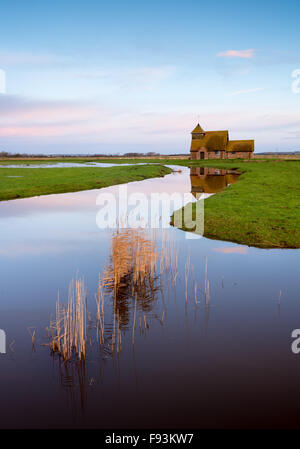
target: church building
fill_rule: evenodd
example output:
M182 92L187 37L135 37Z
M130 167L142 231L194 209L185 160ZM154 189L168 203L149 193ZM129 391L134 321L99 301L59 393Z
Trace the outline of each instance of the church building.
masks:
M238 158L249 159L253 157L254 149L254 140L229 140L229 131L204 131L200 125L198 124L192 132L191 150L191 160L206 159L233 159Z

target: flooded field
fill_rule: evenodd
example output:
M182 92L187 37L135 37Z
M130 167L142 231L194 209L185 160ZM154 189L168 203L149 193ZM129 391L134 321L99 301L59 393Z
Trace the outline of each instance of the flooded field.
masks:
M40 164L36 163L32 163L28 162L26 165L25 163L19 164L9 164L11 165L6 164L0 165L0 168L67 168L94 167L107 168L117 166L143 165L145 163L137 163L133 164L125 163L120 164L107 162L103 163L99 162L73 162L75 163L69 162L59 162L55 163L52 162Z
M0 203L0 262L1 272L0 295L0 328L6 332L6 354L0 354L1 427L32 427L167 428L298 427L300 388L300 356L291 351L291 332L300 327L299 277L298 272L299 250L265 250L193 236L173 227L165 229L131 229L120 226L112 229L99 229L96 220L99 209L98 193L119 194L118 185L104 189L16 200ZM189 193L191 202L200 192L210 196L237 181L238 174L215 169L181 168L179 172L159 178L127 184L129 193ZM76 346L77 358L71 351Z

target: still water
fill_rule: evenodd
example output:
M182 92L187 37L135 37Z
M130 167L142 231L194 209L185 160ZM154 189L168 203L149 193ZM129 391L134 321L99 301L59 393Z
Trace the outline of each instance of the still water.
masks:
M2 166L0 163L0 168L72 168L89 167L108 168L118 166L142 165L146 163L138 163L134 164L124 163L120 164L114 163L86 162L78 163L65 162L53 163L49 163L37 164L38 163L16 164L11 164L7 165L3 164Z
M187 238L188 234L175 228L150 230L100 229L96 225L98 189L84 192L52 195L0 203L0 274L0 328L6 332L6 354L0 354L0 391L1 397L0 428L32 427L165 428L266 427L298 427L300 418L300 356L291 352L291 331L300 327L299 271L299 250L266 250L201 238ZM58 291L61 303L67 301L69 282L79 276L83 278L87 291L87 355L85 363L63 362L55 355L51 355L46 329L54 318ZM182 171L160 178L127 184L129 193L178 192L195 194L201 192L212 194L236 181L233 173L204 173L182 167ZM100 343L96 329L96 295L99 285L99 273L106 282L103 318L104 329ZM100 190L118 195L118 186Z

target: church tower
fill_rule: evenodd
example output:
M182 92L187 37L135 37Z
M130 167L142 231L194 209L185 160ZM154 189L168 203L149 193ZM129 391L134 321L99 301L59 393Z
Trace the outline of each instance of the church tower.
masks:
M204 138L205 136L205 132L202 127L201 127L199 123L197 125L191 133L192 135L192 140L199 140Z
M204 154L205 148L203 148L204 146L205 136L206 134L202 127L201 127L199 123L197 125L191 133L192 137L191 144L191 159L200 159L198 158L204 159ZM201 154L200 152L201 149Z

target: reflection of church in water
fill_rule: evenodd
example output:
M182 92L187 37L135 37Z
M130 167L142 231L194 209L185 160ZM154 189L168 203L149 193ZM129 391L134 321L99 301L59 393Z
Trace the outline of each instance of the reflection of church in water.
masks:
M191 191L195 198L197 193L217 193L221 191L229 185L235 183L240 175L233 170L217 169L209 167L191 167L190 171Z

